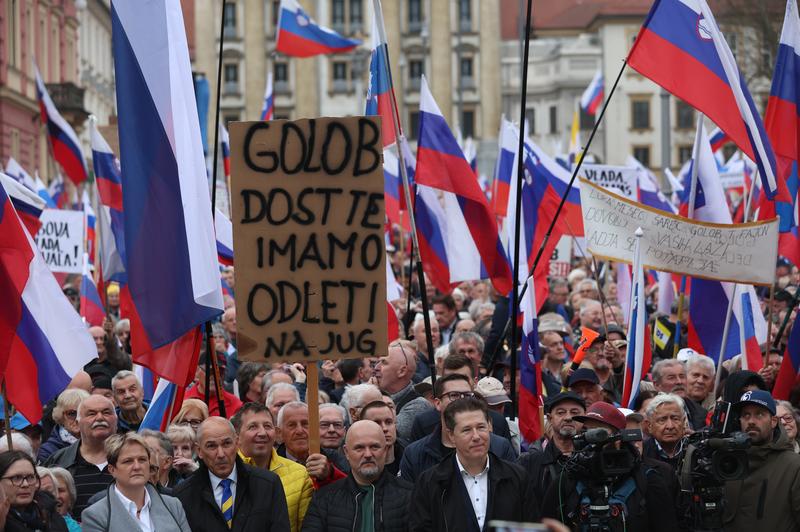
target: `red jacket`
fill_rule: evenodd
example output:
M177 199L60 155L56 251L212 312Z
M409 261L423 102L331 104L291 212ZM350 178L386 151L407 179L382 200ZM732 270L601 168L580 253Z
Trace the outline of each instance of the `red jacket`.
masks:
M243 404L241 400L234 395L224 390L222 390L226 413L227 418L232 417L241 407ZM212 391L209 397L208 407L210 416L220 416L219 405L215 393ZM197 386L194 386L185 392L184 399L193 398L203 401L205 400L205 394L199 393Z

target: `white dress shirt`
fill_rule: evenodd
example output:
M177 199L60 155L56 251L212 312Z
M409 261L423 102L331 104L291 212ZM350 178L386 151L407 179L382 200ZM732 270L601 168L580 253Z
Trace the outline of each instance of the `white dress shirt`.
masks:
M209 469L209 475L216 503L221 510L223 492L222 481L224 479L214 475ZM236 498L237 478L237 473L235 465L230 474L226 477L232 481L230 486L234 502Z
M117 496L122 504L133 519L139 526L143 532L156 532L150 515L151 501L149 494L145 488L145 497L144 504L140 510L137 509L136 503L126 497L115 485L114 490Z
M488 483L489 459L487 455L486 467L477 476L472 476L462 465L456 452L456 461L463 481L469 496L480 529L483 529L485 519L488 500Z

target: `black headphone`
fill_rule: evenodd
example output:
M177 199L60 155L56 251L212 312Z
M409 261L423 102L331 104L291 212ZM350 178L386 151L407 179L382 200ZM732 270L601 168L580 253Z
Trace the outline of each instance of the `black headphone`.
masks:
M145 490L147 489L147 485L153 486L154 490L161 502L164 507L170 515L177 526L178 530L182 530L179 522L166 503L158 489L158 487L153 485L152 483L148 482L145 486ZM107 495L106 497L108 514L107 519L106 530L110 532L111 505L110 500L111 494L111 488L116 485L116 480L108 486L107 491Z

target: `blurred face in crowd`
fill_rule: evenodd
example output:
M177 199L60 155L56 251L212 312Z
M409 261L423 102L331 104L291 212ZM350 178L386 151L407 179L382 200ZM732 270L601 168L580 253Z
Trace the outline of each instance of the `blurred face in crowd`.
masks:
M544 356L546 360L553 362L563 363L566 355L563 337L558 333L549 331L544 333L540 337L540 342L544 348Z
M67 514L71 508L74 502L71 498L69 491L65 482L60 477L56 476L58 484L57 487L57 494L56 498L57 504L56 508L58 513L63 516Z
M480 411L470 411L454 414L455 424L453 431L445 427L455 445L459 457L462 461L476 461L486 457L488 453L491 430L491 425L487 415Z
M354 477L359 485L371 484L379 478L385 466L387 448L384 435L380 427L373 422L364 420L354 423L348 431L344 451Z
M118 485L125 489L140 489L144 487L150 479L150 470L151 466L150 457L147 449L138 443L130 442L124 445L120 451L116 465L109 464L108 469Z
M478 347L474 342L462 338L456 339L456 352L465 356L472 360L476 365L480 363L482 356L482 354Z
M173 441L173 459L178 458L182 458L190 460L194 458L195 446L193 442L188 440L183 440L179 441Z
M658 382L654 382L654 385L657 390L664 393L673 393L683 398L686 398L686 372L683 364L677 363L662 368L661 377Z
M116 335L119 340L123 346L126 345L130 338L130 325L127 323L123 323L116 326Z
M338 408L328 407L320 410L319 418L320 432L320 443L322 448L337 449L342 445L345 434L344 418L341 411Z
M384 396L381 394L380 390L375 387L370 387L362 392L358 401L348 405L351 421L356 421L360 419L360 413L363 407L371 402L384 400Z
M386 407L372 407L367 410L363 419L375 422L379 425L383 432L387 447L392 447L395 443L397 438L396 427L396 417L392 408L387 405Z
M455 329L455 333L470 332L474 329L476 325L474 321L470 319L465 319L458 322Z
M235 281L234 270L232 269L225 269L221 274L223 278L230 287L233 288L235 287Z
M612 324L623 325L624 321L621 308L615 305L611 305L604 308L604 313L605 319L608 324Z
M77 419L77 412L78 404L72 404L70 405L66 405L63 410L63 420L61 424L67 431L74 436L79 436L79 425Z
M470 292L470 296L471 300L480 300L484 301L488 299L489 295L489 291L488 287L485 283L481 282L476 282L472 287Z
M583 424L574 420L573 417L584 415L585 409L578 403L571 401L561 401L552 408L549 415L550 424L555 434L557 434L562 438L571 438L577 434L581 429Z
M649 433L661 444L666 447L671 447L675 445L682 439L685 434L686 419L685 414L681 408L676 404L672 403L661 403L647 420L647 428Z
M256 459L261 459L271 456L276 434L276 430L271 415L267 412L247 412L242 415L240 428L238 438L238 446L244 455Z
M228 342L223 334L213 334L214 345L216 350L223 351L227 351L228 346Z
M781 424L790 440L796 440L798 431L796 420L793 412L785 407L783 404L779 404L776 410L777 416Z
M307 408L295 407L285 409L282 419L282 424L279 428L279 433L289 453L296 458L301 460L305 460L309 453L308 411Z
M235 466L235 460L237 453L237 438L235 432L227 420L217 417L211 417L203 422L198 431L199 440L198 449L198 455L212 473L221 478L227 478Z
M602 309L600 303L595 301L587 301L583 300L580 312L580 320L581 326L590 328L597 331L602 325Z
M112 308L118 308L120 304L120 299L118 291L113 291L109 290L107 293L107 305Z
M190 426L196 432L200 425L204 420L203 413L198 408L190 407L186 411L182 418L178 422L178 424Z
M608 338L603 347L606 356L611 358L611 363L614 368L619 368L624 364L627 353L627 341L617 333L609 333Z
M753 445L762 445L772 441L772 433L778 422L778 418L774 416L766 409L758 405L752 404L746 404L741 407L739 418L742 431L747 433Z
M89 332L94 340L98 353L98 357L102 360L105 358L106 352L105 342L106 334L102 327L95 326L89 328Z
M410 381L416 367L415 354L407 352L408 348L395 344L389 347L387 356L381 358L376 368L374 375L378 382L380 388L392 394L396 393L404 388Z
M565 305L567 301L569 294L569 290L567 285L557 285L551 289L548 296L551 303L558 305Z
M604 349L604 342L600 341L596 341L591 347L586 350L586 359L593 367L596 373L600 375L609 373L613 367L613 354Z
M435 303L433 306L434 313L438 324L440 328L448 328L454 322L456 315L456 308L451 309L446 305L442 303Z
M570 391L572 391L579 395L585 402L588 408L595 402L602 400L602 387L598 384L587 381L580 381L575 383L570 387Z
M413 332L418 351L423 353L427 353L427 343L424 322L422 319L414 322ZM437 320L431 320L431 335L433 347L435 349L439 347L441 341L440 330Z
M578 292L583 299L590 299L598 301L600 299L598 290L592 281L588 280L585 280L578 284Z
M688 367L687 376L687 396L691 399L697 402L701 402L705 400L708 395L712 391L714 380L714 372L707 368L701 364L694 364Z
M35 493L39 486L39 479L33 466L28 460L17 460L8 468L0 481L7 497L11 507L16 508L24 507L28 505L33 501Z
M232 307L224 311L222 319L222 324L224 328L229 335L235 335L236 331L236 314L235 307Z
M277 419L277 415L281 407L288 403L296 400L297 398L295 394L290 389L276 389L273 395L272 404L268 406L273 415L274 418Z
M266 372L267 371L261 371L256 375L250 383L247 390L245 394L247 400L253 402L260 402L263 382L263 378Z
M117 404L122 411L134 413L142 406L144 392L138 381L137 376L129 376L114 383L114 396Z
M117 428L117 418L114 407L110 400L98 395L91 395L90 397L83 400L79 408L79 418L80 436L82 440L103 441L116 432Z
M151 436L146 436L145 439L150 450L150 461L157 469L153 470L151 467L151 480L156 486L161 478L165 478L167 474L172 467L172 456L166 454L163 449L160 440Z

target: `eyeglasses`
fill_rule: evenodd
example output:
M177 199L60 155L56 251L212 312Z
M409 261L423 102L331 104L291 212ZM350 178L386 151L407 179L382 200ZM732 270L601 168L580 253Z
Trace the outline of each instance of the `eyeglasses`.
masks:
M459 399L468 398L474 397L476 395L472 392L448 392L442 394L440 398L448 398L451 402Z
M184 419L178 424L183 425L189 425L193 428L196 429L201 424L203 420L197 419Z
M37 476L33 474L27 475L15 475L4 477L1 479L10 481L13 486L17 487L21 487L25 483L31 485L38 484L39 480Z
M70 419L75 419L77 416L77 410L66 410L68 411L64 411L64 416Z
M331 428L333 428L337 430L341 430L345 427L343 422L320 422L319 425L321 430L327 430Z
M787 424L795 421L795 420L794 416L790 414L785 414L787 415L781 416L779 417L780 421Z

